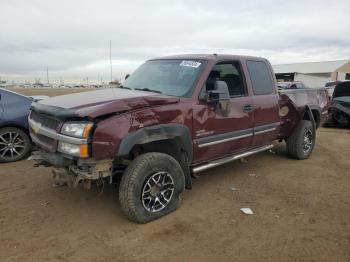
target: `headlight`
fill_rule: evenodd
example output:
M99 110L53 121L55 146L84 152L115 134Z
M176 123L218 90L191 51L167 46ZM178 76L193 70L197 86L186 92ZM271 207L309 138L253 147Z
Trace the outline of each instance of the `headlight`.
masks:
M93 126L93 124L88 122L67 122L62 126L61 133L65 135L81 138L88 138L91 130Z
M88 145L85 144L81 145L72 144L60 141L58 144L58 151L63 153L78 157L82 158L86 158L89 156L88 149Z

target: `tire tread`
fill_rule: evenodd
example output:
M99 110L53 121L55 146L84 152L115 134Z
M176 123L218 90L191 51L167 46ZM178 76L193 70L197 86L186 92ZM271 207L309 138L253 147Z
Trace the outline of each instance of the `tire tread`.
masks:
M304 159L308 158L311 153L312 153L313 147L308 154L308 155L303 154L303 152L301 152L301 148L300 148L304 133L305 129L308 128L312 128L313 130L312 122L308 120L301 120L297 127L291 136L287 139L286 148L287 153L290 157L301 160ZM314 140L316 134L314 129L313 134Z
M149 219L145 219L140 217L137 212L137 207L135 204L134 193L134 189L140 182L140 175L143 171L144 166L155 161L159 159L163 159L165 161L176 161L181 171L181 168L178 162L173 158L169 155L155 152L150 153L146 153L139 156L128 166L123 175L121 181L119 189L119 199L122 210L129 220L139 223L145 223L150 221ZM163 212L164 216L167 212Z

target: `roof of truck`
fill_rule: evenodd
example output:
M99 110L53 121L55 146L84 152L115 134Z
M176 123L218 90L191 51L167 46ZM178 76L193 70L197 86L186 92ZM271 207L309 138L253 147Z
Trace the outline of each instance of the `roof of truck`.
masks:
M176 55L159 57L151 59L150 60L170 59L180 59L185 60L183 59L203 60L211 60L215 61L220 60L234 60L243 59L247 60L251 59L258 60L266 61L266 59L261 57L246 56L238 55L218 54L179 54L181 55Z

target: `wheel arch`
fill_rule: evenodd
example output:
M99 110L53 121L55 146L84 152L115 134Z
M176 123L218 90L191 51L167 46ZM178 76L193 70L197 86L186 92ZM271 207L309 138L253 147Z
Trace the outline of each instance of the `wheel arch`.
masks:
M148 152L156 152L168 154L176 159L180 164L184 172L186 184L186 188L190 189L192 186L191 176L189 167L193 157L192 138L189 130L186 126L179 124L162 124L158 125L145 127L127 135L121 142L117 154L117 158L127 159L131 160L141 154Z
M309 104L305 106L303 117L302 119L312 121L315 125L316 130L320 125L321 121L321 110L320 106L316 105L309 105Z
M0 125L0 129L13 127L16 128L20 129L21 130L27 134L30 140L31 140L30 135L28 128L27 128L22 125L21 125L14 123L7 123L3 125Z

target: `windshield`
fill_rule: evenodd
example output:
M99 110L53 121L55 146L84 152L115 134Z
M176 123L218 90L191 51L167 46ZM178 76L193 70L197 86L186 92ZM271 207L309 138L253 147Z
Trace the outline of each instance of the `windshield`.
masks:
M127 78L122 85L121 87L139 90L161 93L168 95L181 97L185 97L190 95L194 84L205 62L201 60L152 60L146 62L136 69L134 73Z

